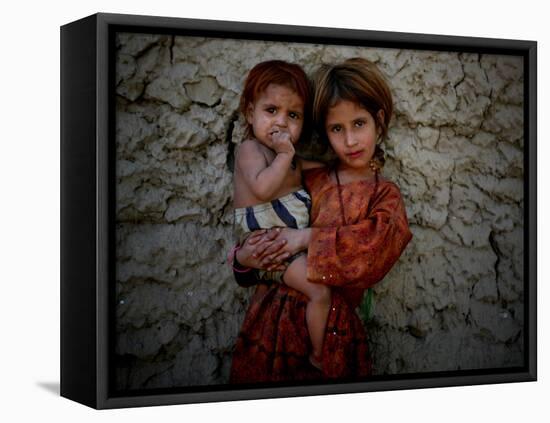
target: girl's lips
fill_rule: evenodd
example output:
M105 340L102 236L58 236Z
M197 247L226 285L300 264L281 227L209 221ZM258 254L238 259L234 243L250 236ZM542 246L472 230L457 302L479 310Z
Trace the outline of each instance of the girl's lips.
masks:
M347 156L351 158L355 158L359 157L362 153L362 151L356 151L358 152L348 153Z

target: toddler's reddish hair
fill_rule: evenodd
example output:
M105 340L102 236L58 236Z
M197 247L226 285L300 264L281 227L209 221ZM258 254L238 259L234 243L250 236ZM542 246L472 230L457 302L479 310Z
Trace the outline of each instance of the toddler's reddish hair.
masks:
M241 113L246 117L248 106L252 104L259 95L266 90L269 85L273 84L287 87L294 91L302 100L304 104L304 121L301 138L302 139L308 136L310 127L311 105L311 85L307 76L302 68L298 65L279 60L270 60L258 64L251 69L245 81L239 108ZM251 137L253 133L251 125L247 124L246 136Z

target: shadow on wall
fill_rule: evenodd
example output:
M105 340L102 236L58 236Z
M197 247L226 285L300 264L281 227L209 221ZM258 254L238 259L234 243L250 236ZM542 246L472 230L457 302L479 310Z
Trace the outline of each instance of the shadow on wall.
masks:
M41 388L50 393L56 395L54 396L59 396L60 394L60 384L57 380L56 382L37 382L36 385Z

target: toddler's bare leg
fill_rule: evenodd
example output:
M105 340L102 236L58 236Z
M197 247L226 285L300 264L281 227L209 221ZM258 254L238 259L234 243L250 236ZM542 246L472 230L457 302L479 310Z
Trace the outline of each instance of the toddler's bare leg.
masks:
M306 295L309 299L306 309L306 320L313 349L314 360L319 361L322 354L322 349L326 327L331 301L331 295L330 288L324 285L311 283L307 281L307 261L306 256L300 256L291 263L285 272L283 278L285 284Z

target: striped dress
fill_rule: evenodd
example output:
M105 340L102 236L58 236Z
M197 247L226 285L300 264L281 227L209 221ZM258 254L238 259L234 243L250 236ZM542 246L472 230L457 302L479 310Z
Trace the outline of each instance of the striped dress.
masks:
M303 188L266 203L242 208L236 208L234 212L234 227L236 236L240 245L252 231L277 227L287 227L297 229L301 229L309 227L310 222L311 198L307 191ZM273 279L281 282L281 272L266 272L260 271L260 279Z

